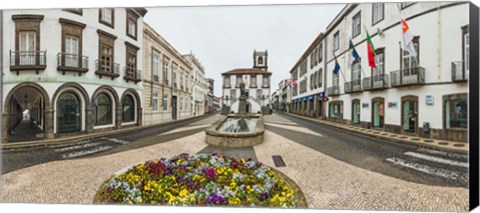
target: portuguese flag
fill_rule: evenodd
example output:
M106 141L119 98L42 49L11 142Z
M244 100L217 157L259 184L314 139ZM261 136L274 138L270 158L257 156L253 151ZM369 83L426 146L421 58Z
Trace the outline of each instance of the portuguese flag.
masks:
M365 28L366 32L367 40L367 51L369 66L373 68L377 67L376 66L375 61L375 49L372 42L368 32Z

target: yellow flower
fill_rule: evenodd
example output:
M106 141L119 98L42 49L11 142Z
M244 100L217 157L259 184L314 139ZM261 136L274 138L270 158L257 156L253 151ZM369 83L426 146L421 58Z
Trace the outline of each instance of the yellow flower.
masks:
M179 196L182 197L186 196L189 192L187 189L184 189L180 191Z

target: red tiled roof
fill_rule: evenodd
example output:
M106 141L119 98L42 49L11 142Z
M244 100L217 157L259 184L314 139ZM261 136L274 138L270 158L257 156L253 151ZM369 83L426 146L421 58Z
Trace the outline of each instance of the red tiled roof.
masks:
M222 75L231 74L264 74L271 75L272 73L261 69L253 68L237 68L239 69L235 69L222 73Z

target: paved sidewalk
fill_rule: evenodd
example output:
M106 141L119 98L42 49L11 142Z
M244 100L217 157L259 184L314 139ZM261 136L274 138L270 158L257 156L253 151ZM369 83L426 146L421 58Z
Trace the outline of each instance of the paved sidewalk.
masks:
M397 179L357 167L340 161L269 131L265 131L265 142L253 148L258 160L269 166L275 167L271 155L281 155L287 166L277 168L297 183L306 197L309 208L324 209L393 210L422 211L467 211L469 190L465 188L444 187L419 184ZM197 153L206 148L204 131L189 136L151 146L104 156L51 162L22 169L3 175L0 181L1 191L0 202L34 203L92 204L95 193L102 183L115 172L142 161L174 156L183 153ZM281 123L289 123L279 116L273 115L274 122ZM158 135L144 140L155 140L163 135ZM191 127L186 126L172 131L180 131ZM307 134L308 129L304 128ZM214 118L210 117L205 120Z
M330 121L298 115L292 113L288 113L288 115L309 120L334 127L369 136L384 139L401 143L411 144L416 146L439 150L455 152L466 154L468 154L469 150L468 143L463 142L459 142L440 140L436 139L424 138L399 134L373 129L368 129L350 125L342 124ZM278 113L280 115L287 113Z
M76 136L63 137L52 139L36 140L17 142L9 142L0 144L1 149L27 148L30 147L43 146L55 144L61 144L79 141L89 140L93 139L98 138L121 134L157 127L161 125L165 125L179 122L193 119L207 116L215 114L213 113L209 113L203 115L166 122L165 123L148 125L131 127L115 130L104 132L86 134L74 135Z

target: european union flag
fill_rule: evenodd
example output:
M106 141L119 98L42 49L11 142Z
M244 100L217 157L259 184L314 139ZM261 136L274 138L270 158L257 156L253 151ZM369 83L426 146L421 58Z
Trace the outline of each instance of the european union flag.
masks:
M340 71L340 66L336 58L335 59L335 66L333 72L335 75L338 75L339 69Z

